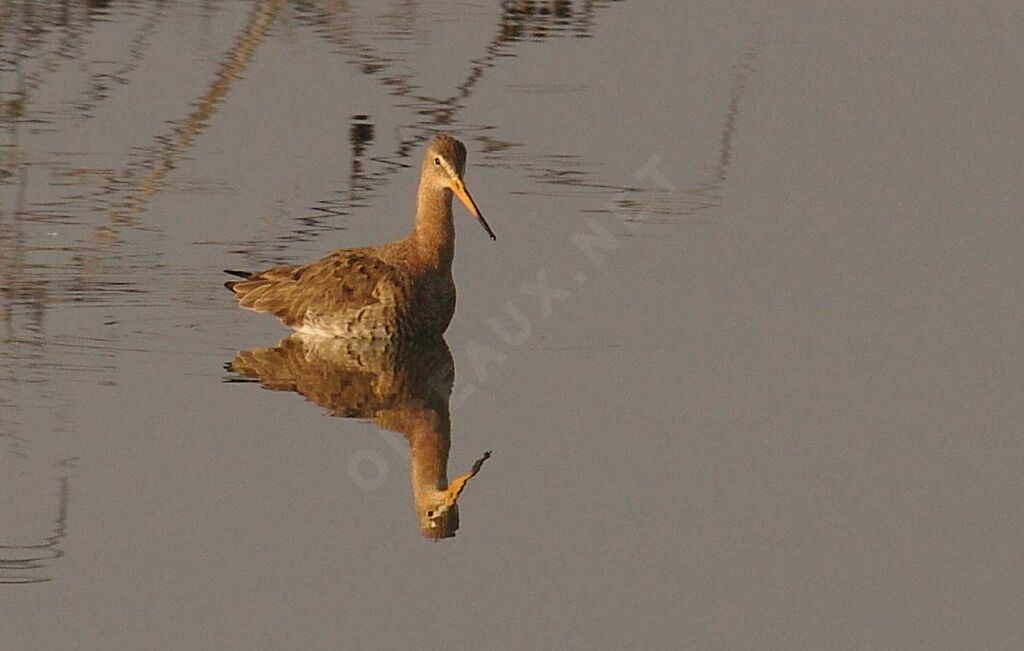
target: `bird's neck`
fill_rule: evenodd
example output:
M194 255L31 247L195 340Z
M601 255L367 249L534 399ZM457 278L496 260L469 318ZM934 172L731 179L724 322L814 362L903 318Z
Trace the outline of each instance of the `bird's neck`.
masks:
M450 421L447 408L437 411L425 411L421 414L424 418L417 419L405 433L411 449L411 474L414 502L421 531L425 536L433 538L453 536L458 524L457 510L449 510L455 503L448 504L447 496L448 481L447 470L450 445ZM438 511L444 508L447 512L438 517Z
M450 422L447 412L425 410L417 414L419 418L410 420L408 429L404 432L411 449L412 482L415 499L418 503L425 502L442 494L448 485L447 470L450 441Z
M415 226L411 239L413 239L422 262L438 269L450 269L454 252L454 228L452 216L452 203L453 195L450 190L421 184L419 188Z

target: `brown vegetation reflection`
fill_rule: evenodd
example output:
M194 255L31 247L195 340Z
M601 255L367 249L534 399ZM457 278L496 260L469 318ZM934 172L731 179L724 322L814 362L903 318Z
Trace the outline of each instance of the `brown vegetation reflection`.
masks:
M432 93L410 62L418 50L414 44L436 38L430 18L445 11L436 4L410 0L373 7L334 0L260 0L244 5L243 19L201 55L206 76L176 102L189 105L174 121L131 136L131 147L116 152L66 151L45 144L113 111L124 87L142 86L149 62L164 55L159 44L184 25L210 29L209 16L224 9L215 4L124 1L71 3L60 0L0 0L0 437L25 436L28 396L35 396L54 413L68 412L74 393L54 388L56 377L114 384L117 349L126 346L115 328L96 328L83 336L54 336L49 315L54 306L67 304L145 308L169 300L151 287L153 275L188 274L161 250L147 251L132 246L140 233L160 232L161 224L148 210L154 195L181 182L174 172L222 115L217 113L236 88L259 77L245 75L262 44L279 37L278 25L309 33L329 46L331 55L377 84L379 95L366 105L382 114L347 115L353 165L334 193L250 241L221 242L223 253L244 255L251 264L284 262L296 241L309 241L343 227L349 215L372 214L373 202L434 134L455 128L479 149L479 165L518 171L527 184L509 192L569 196L584 192L596 211L633 221L678 223L722 202L742 100L756 70L762 47L759 37L739 55L720 133L720 151L705 176L670 192L597 177L586 152L529 150L501 125L469 123L464 116L487 76L536 43L599 37L617 0L509 0L500 3L481 45L448 53L462 72L449 89ZM211 279L209 300L221 301L217 282ZM55 243L50 230L77 233ZM90 47L103 41L103 58L96 57ZM122 23L122 30L103 30L111 22ZM514 92L543 91L525 86ZM182 22L192 12L196 22Z
M458 118L487 72L515 55L514 49L524 43L561 37L586 38L593 36L597 13L617 0L591 0L586 2L519 0L502 2L496 29L482 51L467 53L465 77L446 95L427 95L413 67L399 55L382 53L373 43L428 38L419 16L421 2L402 2L400 10L386 11L374 17L387 28L385 35L367 28L368 17L349 2L305 0L290 5L297 23L309 27L363 74L379 83L387 104L408 116L397 131L398 141L393 150L358 167L358 175L353 175L351 190L320 201L312 214L298 217L295 229L275 236L275 242L249 241L243 252L260 252L260 256L249 256L252 263L284 263L285 259L266 255L286 250L291 243L309 241L332 228L336 218L353 214L384 187L397 172L410 166L423 143L456 125L466 139L480 143L483 152L502 168L524 168L531 177L539 175L584 177L576 155L516 157L506 153L522 144L497 137L500 127L492 124L471 125ZM363 145L355 131L350 133L354 158L361 158ZM365 123L372 116L356 116Z
M292 391L325 408L330 416L370 420L380 428L402 434L410 446L413 496L421 534L435 540L454 536L459 526L458 501L467 484L479 471L491 452L486 452L467 473L449 481L447 468L451 441L449 402L454 380L454 363L448 345L442 340L407 343L375 343L293 334L274 347L239 352L227 368L235 373L259 381L264 388L277 391Z
M375 15L348 2L320 0L264 0L252 3L248 18L229 49L218 57L219 64L201 97L191 99L193 110L164 133L141 134L138 146L125 153L123 162L111 167L77 166L69 159L33 162L75 195L38 202L30 198L23 212L28 222L82 220L83 224L102 214L86 240L68 251L70 259L39 271L48 287L47 304L75 301L95 301L112 294L136 301L140 292L130 269L114 269L131 255L120 250L128 230L153 227L140 219L154 194L166 187L169 175L208 126L282 11L332 45L340 56L380 83L384 102L406 114L396 149L388 155L365 158L365 147L374 136L371 116L355 116L351 137L354 159L349 188L312 206L312 214L296 216L295 228L274 235L273 242L250 242L241 251L281 250L288 242L306 241L339 227L336 218L363 207L430 137L458 122L456 117L486 71L512 56L517 43L554 37L591 37L597 13L615 0L572 2L565 0L503 2L492 40L479 52L466 54L467 74L448 96L428 96L400 56L379 53L370 43L427 37L420 16L427 5L411 0ZM26 157L19 137L24 130L61 132L100 115L117 86L131 86L153 52L153 42L162 31L177 28L174 19L181 9L164 3L116 2L67 3L17 0L0 4L0 130L10 136L0 146L0 179L19 179L24 188ZM97 39L97 23L129 19L137 15L122 57L112 60L80 62L90 44ZM518 144L494 138L494 125L475 126L467 137L480 142L492 155ZM29 241L25 249L32 254L47 249L48 242ZM59 75L70 76L74 82L57 89ZM0 254L5 253L7 238L0 234ZM519 166L519 159L505 159L502 165ZM261 255L259 262L279 262ZM64 152L75 156L91 152Z
M131 246L137 233L159 233L162 225L147 213L155 195L179 182L174 172L218 118L219 109L241 83L259 47L273 36L282 13L291 27L306 30L329 43L336 56L380 84L380 103L398 111L399 123L375 126L373 115L351 115L349 136L353 154L348 183L260 243L225 243L226 248L262 258L296 240L309 240L341 227L339 218L365 209L430 136L456 125L480 146L490 165L525 168L530 178L565 178L563 167L577 168L578 156L571 153L555 157L506 155L519 145L493 125L464 125L459 115L488 71L505 63L530 41L593 36L597 14L616 0L503 2L484 48L464 53L465 74L450 91L431 97L390 42L431 38L428 22L421 19L438 6L410 0L392 5L377 13L360 5L332 0L259 0L248 4L236 32L198 54L213 65L190 95L165 101L190 106L169 124L161 122L153 131L131 134L131 146L121 151L72 151L51 145L54 139L117 112L126 88L144 85L149 63L158 58L173 66L159 45L185 25L210 30L210 15L224 10L212 3L118 1L0 0L0 442L22 441L34 398L59 420L72 410L75 381L115 385L116 353L127 346L115 327L94 329L85 335L54 335L49 316L55 305L147 308L167 302L147 285L152 270L173 274L183 271L164 260L162 251L143 251ZM470 474L448 484L445 472L450 435L445 403L443 429L407 435L414 452L414 478L418 505L443 487L452 507ZM0 536L1 561L9 572L46 561L32 558L29 549L60 556L56 541L63 535L68 495L63 482L56 538L27 534L22 522L13 538ZM431 529L438 537L454 533L458 509L449 508ZM381 153L382 133L399 133L397 144ZM46 428L30 432L33 438L45 439ZM387 422L368 409L362 417ZM346 363L334 367L338 374L348 373ZM191 62L196 52L178 52ZM61 230L60 244L51 237Z

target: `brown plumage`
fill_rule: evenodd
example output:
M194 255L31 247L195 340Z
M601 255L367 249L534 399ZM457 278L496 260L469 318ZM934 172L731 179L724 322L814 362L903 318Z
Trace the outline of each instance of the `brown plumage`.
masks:
M296 333L282 340L275 348L240 351L227 367L233 372L256 379L266 388L277 391L292 391L325 408L331 416L369 419L381 428L403 434L410 447L413 496L421 533L431 539L452 537L459 526L458 501L467 484L480 470L491 452L486 452L468 472L448 481L448 464L451 436L449 400L454 380L454 365L450 350L442 339L376 341L319 337Z
M406 238L379 246L338 250L311 264L292 267L277 267L256 273L228 271L244 279L225 283L243 308L275 315L288 327L301 332L328 336L388 340L398 338L440 335L445 331L454 313L456 293L451 271L454 248L454 227L452 221L452 198L457 195L493 239L494 235L466 188L463 179L467 151L461 142L449 136L437 136L428 146L421 170L414 230Z

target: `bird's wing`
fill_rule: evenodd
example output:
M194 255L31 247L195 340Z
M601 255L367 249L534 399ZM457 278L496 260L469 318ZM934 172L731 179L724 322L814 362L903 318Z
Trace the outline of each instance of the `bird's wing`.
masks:
M394 267L369 253L356 250L337 252L311 264L295 267L278 267L254 274L247 279L231 283L231 290L237 295L240 306L254 311L273 314L289 326L301 325L309 318L356 313L391 299L400 283L399 275Z
M387 367L365 366L361 354L368 351L372 354L381 352L373 344L356 340L328 339L308 344L301 334L292 334L281 341L276 347L240 351L227 366L228 370L258 380L265 388L278 391L292 391L327 409L331 415L345 417L373 418L381 405L378 380Z

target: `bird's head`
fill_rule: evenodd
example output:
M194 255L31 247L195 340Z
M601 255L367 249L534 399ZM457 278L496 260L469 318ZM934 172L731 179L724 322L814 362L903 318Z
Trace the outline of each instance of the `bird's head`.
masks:
M441 135L434 138L428 146L423 163L422 180L432 186L449 190L463 203L466 208L478 221L492 239L496 239L495 235L475 203L466 186L463 178L466 160L466 148L459 140L447 135Z

